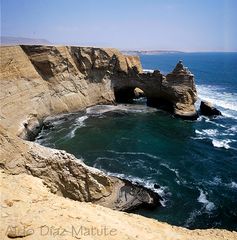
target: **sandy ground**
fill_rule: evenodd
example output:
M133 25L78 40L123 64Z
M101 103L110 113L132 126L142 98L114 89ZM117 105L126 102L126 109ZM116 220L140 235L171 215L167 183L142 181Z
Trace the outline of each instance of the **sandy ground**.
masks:
M24 239L42 239L46 240L53 239L106 239L110 240L117 239L136 239L147 240L151 239L158 240L174 239L178 240L216 240L227 239L225 240L237 239L237 233L224 230L216 230L212 229L206 230L197 230L191 231L184 228L176 227L140 216L116 211L100 206L89 203L84 203L75 201L52 194L43 183L41 179L25 174L15 175L11 175L1 172L1 239L15 238L20 237Z

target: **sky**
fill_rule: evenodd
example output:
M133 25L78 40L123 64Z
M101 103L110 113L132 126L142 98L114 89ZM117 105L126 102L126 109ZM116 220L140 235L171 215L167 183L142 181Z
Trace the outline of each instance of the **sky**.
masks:
M47 39L50 42L58 44L87 46L110 47L115 47L124 50L162 50L197 51L237 51L237 0L1 0L1 35L5 36Z

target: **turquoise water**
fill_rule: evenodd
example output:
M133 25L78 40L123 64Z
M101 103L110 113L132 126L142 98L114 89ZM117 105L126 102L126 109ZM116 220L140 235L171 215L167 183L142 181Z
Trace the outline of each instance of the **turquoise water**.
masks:
M123 177L139 183L160 193L164 197L163 206L152 211L139 210L137 213L176 225L192 228L204 228L215 227L237 230L237 105L237 53L214 53L206 54L191 53L189 54L165 54L154 56L141 56L144 69L153 69L158 68L165 73L170 72L179 59L183 59L185 63L195 75L198 91L200 98L212 101L222 111L223 116L212 119L201 117L196 121L185 121L174 118L167 113L146 107L145 100L138 101L134 105L96 106L79 113L59 117L53 120L54 128L50 130L44 130L36 141L43 145L65 150L83 158L85 163L100 169L112 175ZM156 191L153 187L156 182L162 187Z

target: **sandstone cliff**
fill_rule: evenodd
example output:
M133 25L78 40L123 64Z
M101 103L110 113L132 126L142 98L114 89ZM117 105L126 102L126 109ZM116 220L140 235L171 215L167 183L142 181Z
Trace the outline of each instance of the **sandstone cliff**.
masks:
M4 217L3 231L11 223L23 223L25 216L22 211L31 212L27 218L34 229L42 225L38 218L39 214L39 204L43 206L48 218L44 214L39 217L47 219L49 225L55 223L59 212L51 212L51 205L54 201L66 206L60 216L60 226L69 220L64 215L73 214L72 221L82 218L79 212L85 207L89 209L83 213L91 216L87 226L97 224L93 214L100 216L100 222L104 221L109 224L111 218L115 218L111 226L121 219L129 222L131 227L135 221L134 231L137 231L138 237L143 239L148 230L139 230L143 223L148 227L151 221L144 218L118 213L92 205L73 201L89 201L116 209L123 209L127 203L117 204L116 200L120 190L126 183L119 179L106 176L104 173L89 167L72 155L60 150L49 149L22 139L33 139L41 127L43 119L47 116L77 111L89 106L102 103L114 103L115 99L114 93L115 89L119 91L125 87L142 87L154 104L157 100L155 93L151 91L152 87L147 87L146 80L156 83L157 89L165 88L158 92L164 94L163 99L170 94L172 110L181 109L177 115L182 115L188 108L188 113L195 114L192 105L195 100L195 87L189 73L182 70L166 78L158 72L148 75L142 73L142 68L138 57L125 56L115 49L84 48L78 47L32 46L12 46L10 47L1 47L0 110L0 165L4 172L2 177L3 183L4 198L0 199L7 205ZM153 221L153 227L149 228L150 233L150 239L157 239L154 231L159 231L159 222ZM134 191L147 196L148 202L155 199L147 192L143 192L134 187ZM235 236L228 232L215 231L213 236ZM167 230L178 234L178 228L173 228L167 225ZM184 235L189 235L190 231L181 228ZM49 193L50 192L70 199L61 198ZM119 230L121 235L125 226L121 225ZM133 231L133 235L127 235L132 239L137 236ZM183 79L186 83L185 88L181 88ZM41 180L25 175L26 174L41 178ZM140 204L137 199L132 199L136 204ZM28 192L28 187L32 189L32 193ZM43 238L37 235L34 239ZM178 97L172 95L175 91ZM211 233L204 231L203 235ZM12 232L8 237L14 237ZM74 216L75 208L81 209L76 211ZM43 182L47 187L46 189L42 184ZM108 212L110 217L105 217ZM172 239L168 234L167 239Z

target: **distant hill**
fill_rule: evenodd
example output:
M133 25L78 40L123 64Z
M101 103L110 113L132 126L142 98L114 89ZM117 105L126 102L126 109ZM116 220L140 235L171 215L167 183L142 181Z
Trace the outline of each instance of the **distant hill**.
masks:
M155 55L165 53L182 53L182 51L168 50L150 50L152 51L144 50L122 50L122 53L126 55Z
M1 45L5 46L14 45L20 45L18 44L27 45L52 45L52 43L45 39L39 39L29 38L17 37L1 36Z

